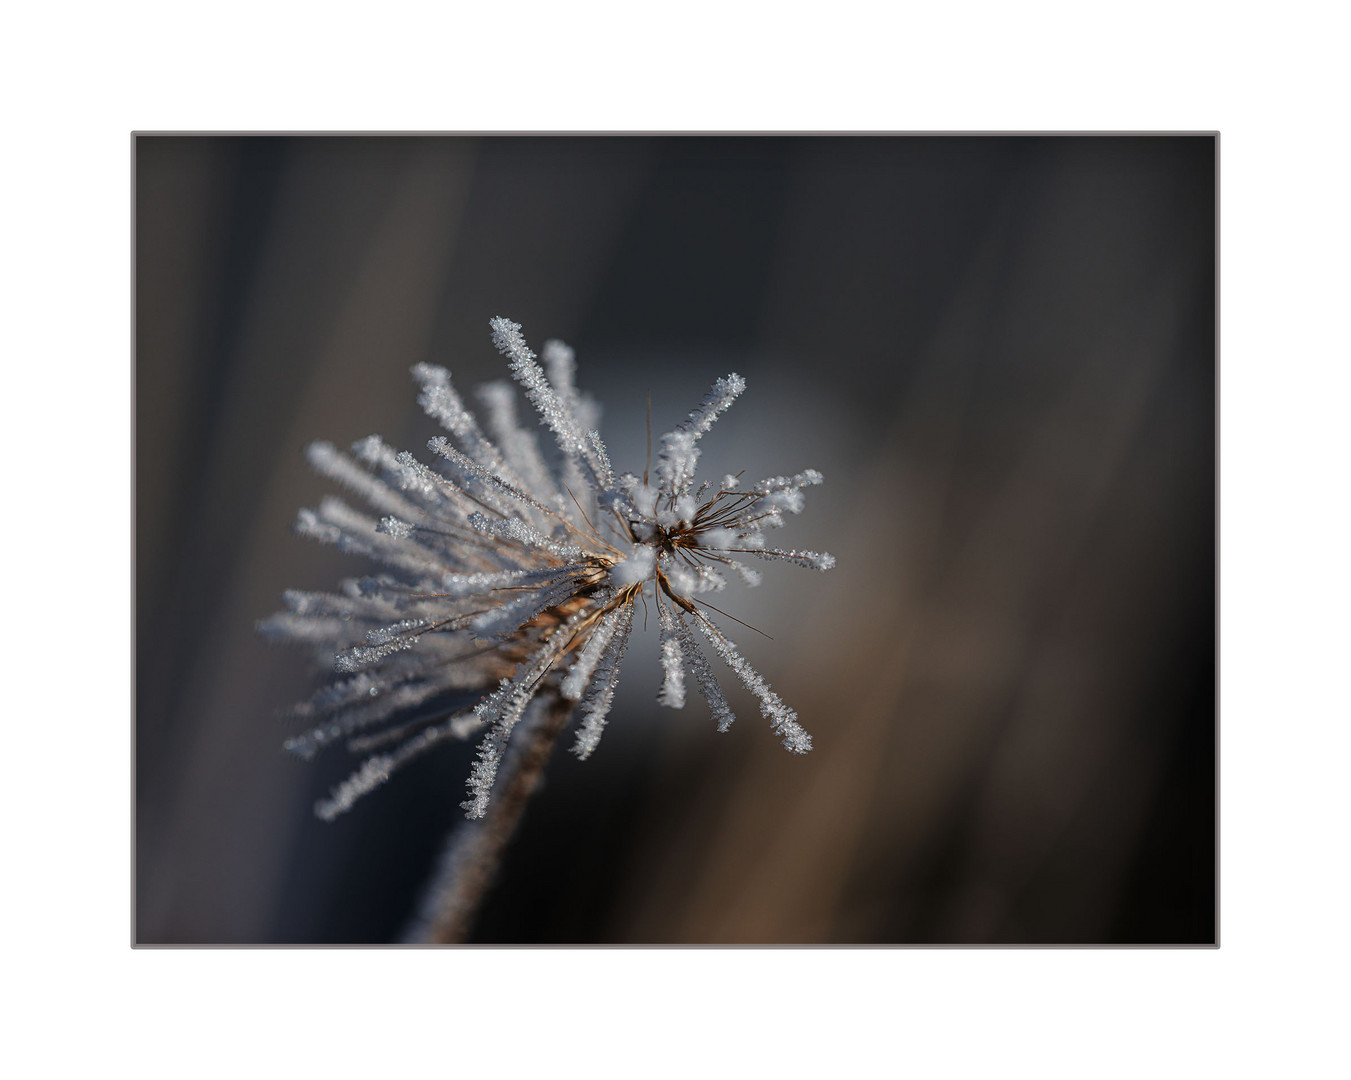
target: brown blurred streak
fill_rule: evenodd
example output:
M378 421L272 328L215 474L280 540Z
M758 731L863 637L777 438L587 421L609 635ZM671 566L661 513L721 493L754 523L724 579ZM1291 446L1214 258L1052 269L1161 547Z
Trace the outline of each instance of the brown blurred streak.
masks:
M1154 296L1124 302L1118 341L1103 341L1102 353L1121 352L1108 382L1091 359L1048 422L1038 427L1025 459L970 540L947 591L964 592L993 559L1011 560L1020 570L1001 579L1009 593L1001 599L987 581L982 600L1004 616L995 624L1008 636L1003 647L1012 658L1010 678L983 712L993 719L985 751L972 756L978 788L971 829L950 908L937 921L944 941L996 940L1012 906L1034 874L1043 867L1090 796L1111 784L1112 843L1099 842L1077 857L1078 887L1059 890L1056 900L1069 910L1051 922L1076 929L1082 940L1099 940L1106 931L1079 894L1097 896L1100 882L1119 874L1153 785L1158 757L1127 738L1135 704L1126 674L1131 668L1130 643L1113 642L1112 652L1070 641L1058 626L1092 535L1137 440L1178 330L1186 281L1168 280L1154 285ZM959 601L960 609L988 627L989 611ZM1069 468L1088 477L1086 484L1065 476L1072 447L1085 449Z
M264 488L249 522L241 524L224 610L217 613L192 657L192 672L178 721L191 729L181 759L171 765L176 784L159 818L170 827L160 843L143 847L145 887L139 899L146 940L265 941L284 853L303 775L280 752L277 707L309 681L296 655L271 654L260 668L254 621L277 605L282 587L314 580L325 559L285 535L297 506L314 503L318 487L299 459L298 450L316 436L388 430L407 416L408 382L392 375L425 358L449 251L453 246L471 165L465 143L420 142L388 180L376 175L373 187L353 186L346 214L341 195L319 207L302 196L335 167L324 145L301 142L264 263L252 287L251 307L240 343L241 376L227 405L226 438L214 463L227 470L244 444L268 429L277 351L308 341L319 342L303 392L294 405L277 462L252 479ZM294 273L316 227L353 228L346 215L367 213L369 191L388 192L366 250L320 291L301 310L279 299L294 294L283 283ZM239 671L258 671L257 679L239 680ZM202 490L220 491L208 477Z
M836 939L837 908L859 848L868 841L872 807L883 780L889 743L918 623L905 615L919 580L914 568L939 548L942 512L974 371L969 361L978 331L970 313L988 308L999 250L1007 237L997 228L975 259L930 347L917 392L910 395L861 482L855 484L857 513L831 546L850 578L866 567L888 567L884 576L866 575L868 589L855 592L843 582L793 627L776 634L781 671L826 669L831 673L794 696L801 716L820 718L808 785L804 790L801 770L776 747L751 754L736 765L717 765L723 800L705 800L701 814L688 818L673 847L664 847L650 887L630 904L627 940L729 943L824 942ZM820 662L823 628L870 625L907 628L896 635L875 634L876 649ZM935 466L924 494L932 503L925 508L879 497L909 480L904 448L918 437ZM914 533L908 521L933 525L928 536Z
M962 535L946 517L978 337L975 321L994 306L994 268L1007 237L993 230L930 349L920 380L859 492L895 491L902 476L912 481L907 506L858 500L862 508L836 547L841 567L902 567L898 573L860 577L868 592L843 588L802 619L793 637L780 634L779 671L819 670L822 628L873 621L903 631L877 637L877 649L827 664L825 680L796 701L804 717L821 717L809 781L780 754L756 752L716 770L717 791L651 861L663 864L632 898L626 939L638 941L777 942L880 941L907 903L906 870L939 833L979 799L973 838L965 848L952 911L938 914L935 940L987 940L997 933L1018 890L1042 864L1094 785L1108 784L1119 799L1113 843L1100 845L1078 869L1091 871L1076 891L1096 897L1121 871L1158 762L1148 753L1121 746L1130 703L1117 715L1082 724L1083 703L1063 702L1072 730L1048 733L1032 676L1050 646L1040 626L1065 600L1057 578L1080 557L1135 440L1179 322L1179 295L1192 283L1187 275L1118 294L1111 331L1082 362L1043 416L1022 417L1022 456ZM1111 752L1116 772L1081 771L1077 791L1043 804L1011 838L1007 815L1070 761L1104 763ZM1030 741L1049 738L1058 761L1005 792L989 791L1016 771ZM991 864L1007 875L990 901L987 878ZM872 888L853 882L862 862L874 864ZM907 532L907 521L922 523L928 533ZM1087 938L1105 929L1079 924Z
M192 435L191 416L183 405L190 397L193 370L183 359L193 354L195 328L203 322L205 299L214 283L202 284L216 267L215 256L223 226L222 215L210 212L222 200L223 157L212 139L186 145L178 140L138 140L137 153L137 321L135 437L138 449L136 460L136 544L144 566L161 566L168 558L174 514L172 498L178 477L176 465ZM163 601L157 594L137 597L142 611L155 611ZM153 212L165 204L180 208L175 216ZM139 585L163 585L162 579L151 577ZM149 627L139 626L142 636Z

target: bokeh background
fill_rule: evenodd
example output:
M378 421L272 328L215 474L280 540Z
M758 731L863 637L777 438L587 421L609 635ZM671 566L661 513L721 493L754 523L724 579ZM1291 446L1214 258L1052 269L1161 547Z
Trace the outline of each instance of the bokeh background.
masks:
M760 590L731 587L717 603L773 636L732 635L814 734L813 754L788 756L729 673L723 680L740 720L719 736L696 695L680 713L658 708L655 619L632 643L611 722L597 755L580 764L561 747L471 940L486 943L1197 944L1215 941L1215 147L1213 137L138 137L136 141L136 940L142 943L375 943L396 940L453 825L474 747L447 747L421 760L332 826L313 819L311 805L357 763L339 748L309 764L284 755L282 710L321 679L304 654L266 645L253 630L289 587L319 588L359 569L345 557L290 535L295 512L332 490L301 461L311 439L348 443L373 432L416 452L436 428L417 408L408 367L423 360L448 365L462 390L506 374L487 337L489 316L510 315L535 345L559 336L577 348L580 384L599 398L615 465L642 468L647 393L658 433L680 419L718 374L741 371L750 388L705 441L705 474L825 472L782 540L838 555L829 575L769 564Z

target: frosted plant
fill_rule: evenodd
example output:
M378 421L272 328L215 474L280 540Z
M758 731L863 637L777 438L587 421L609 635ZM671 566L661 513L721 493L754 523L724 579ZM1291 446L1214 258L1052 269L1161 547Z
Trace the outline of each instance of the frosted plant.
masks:
M701 438L746 386L739 374L720 378L688 418L660 439L654 470L616 475L596 428L598 408L574 386L574 353L558 341L545 343L542 368L514 322L493 318L492 339L562 453L556 469L547 464L533 432L519 425L513 388L503 381L480 388L484 425L466 408L443 368L422 364L413 369L421 405L450 435L431 438L432 465L390 448L377 435L361 440L346 454L321 441L306 451L311 465L364 500L373 513L361 513L334 496L299 514L298 532L383 565L384 572L343 581L336 592L286 592L284 610L260 624L267 635L310 645L334 665L340 677L293 710L309 729L286 745L306 758L334 741L371 756L315 810L331 821L415 756L448 739L481 737L463 805L469 818L483 818L512 737L534 703L574 714L576 755L585 759L597 749L611 707L638 602L655 604L663 672L659 703L681 709L691 672L721 732L735 719L698 637L751 692L785 748L798 755L811 750L811 739L791 710L745 660L710 615L706 594L724 589L729 572L753 587L761 577L743 558L786 561L822 571L835 565L831 555L768 546L764 534L803 509L804 489L823 481L814 469L742 487L734 475L694 488ZM436 707L448 694L488 689L475 704L449 715Z

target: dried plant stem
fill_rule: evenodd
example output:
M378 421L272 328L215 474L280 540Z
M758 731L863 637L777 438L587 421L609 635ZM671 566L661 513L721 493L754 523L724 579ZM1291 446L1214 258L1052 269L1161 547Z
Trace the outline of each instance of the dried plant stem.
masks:
M495 879L505 853L531 799L539 787L546 766L559 737L572 714L574 702L556 698L540 701L537 713L520 725L521 736L503 762L485 818L465 823L452 833L439 867L426 892L419 917L409 929L405 939L408 943L457 944L464 943L483 900Z

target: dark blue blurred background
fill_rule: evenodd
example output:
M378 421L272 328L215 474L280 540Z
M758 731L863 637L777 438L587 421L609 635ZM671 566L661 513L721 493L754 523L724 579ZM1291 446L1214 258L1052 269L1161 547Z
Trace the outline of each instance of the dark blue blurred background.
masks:
M723 679L741 719L720 737L697 700L675 714L656 707L655 632L635 639L605 742L586 764L559 753L473 939L480 942L1205 943L1215 940L1215 140L1211 137L530 137L418 138L142 136L136 139L137 939L143 943L380 942L397 937L457 810L473 747L430 755L331 827L313 820L310 805L355 764L339 749L309 765L284 756L281 710L315 684L305 656L264 646L252 629L289 587L323 587L360 567L289 533L296 510L330 491L300 458L316 437L344 444L374 432L418 452L435 428L416 408L408 367L423 360L448 365L462 390L506 374L486 334L490 315L510 315L535 345L560 336L578 349L579 381L605 405L603 430L618 468L641 468L647 392L659 432L682 416L719 373L741 371L750 389L706 441L707 474L824 471L784 543L835 552L840 566L828 576L771 565L761 590L725 593L719 605L774 636L735 635L816 739L805 759L785 755L748 698Z

